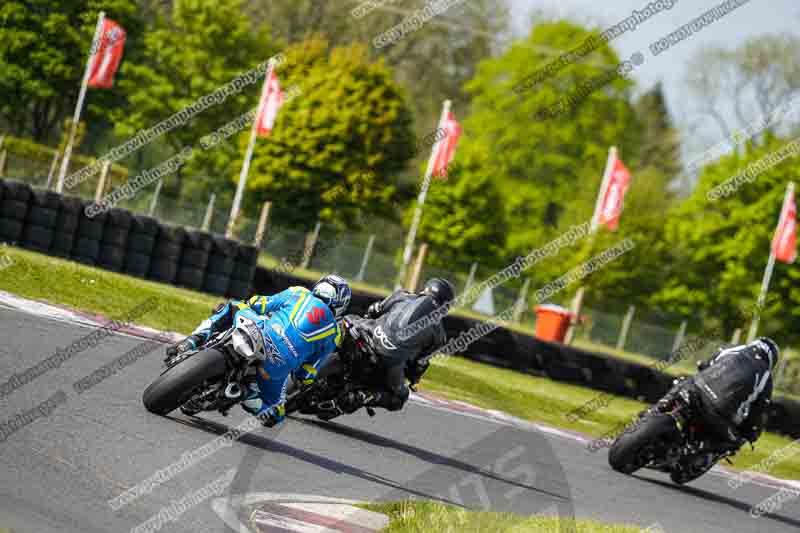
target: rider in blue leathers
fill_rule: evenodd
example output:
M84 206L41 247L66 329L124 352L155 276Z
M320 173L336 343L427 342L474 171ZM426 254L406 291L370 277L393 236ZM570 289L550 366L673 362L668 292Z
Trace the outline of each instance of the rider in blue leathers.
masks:
M272 296L254 296L246 303L234 299L217 307L212 316L202 322L192 335L180 343L167 349L168 356L201 346L214 334L230 328L237 313L242 312L257 323L263 332L269 353L257 370L255 380L248 388L242 407L249 413L259 417L269 427L282 421L285 415L286 388L291 375L306 384L313 382L321 364L340 345L342 333L337 322L345 313L351 298L351 290L344 279L336 275L327 275L318 281L310 291L303 287L292 287Z

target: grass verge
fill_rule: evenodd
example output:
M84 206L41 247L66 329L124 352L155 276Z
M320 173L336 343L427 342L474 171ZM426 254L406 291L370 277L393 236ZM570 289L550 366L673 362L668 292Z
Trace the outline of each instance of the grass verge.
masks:
M12 247L1 247L0 252L5 268L0 269L0 289L23 297L55 303L113 318L122 318L131 309L151 297L156 297L159 304L157 308L137 319L137 323L160 329L188 334L207 316L220 298L193 291L131 277ZM576 421L568 420L565 415L601 394L594 390L473 362L456 356L435 360L421 384L422 389L453 399L465 401L484 408L500 410L521 418L577 431L594 436L601 436L630 418L646 406L642 403L619 397L609 397L608 405ZM773 452L790 444L790 439L773 434L765 434L759 441L756 451L742 450L735 459L735 467L743 469L757 464ZM770 474L791 479L800 479L800 458L790 455L771 470Z
M368 510L385 514L391 519L390 523L382 533L427 533L431 532L446 533L510 532L517 533L559 533L559 518L539 515L531 516L522 516L509 513L502 513L471 511L456 507L425 501L403 501L391 503L371 504L361 506ZM606 524L588 520L576 520L574 530L578 533L637 533L641 531L640 527Z
M0 250L0 254L10 259L10 265L0 271L0 289L23 297L50 302L89 312L98 313L113 319L123 318L127 312L151 297L157 298L158 306L147 314L135 319L137 323L155 328L189 334L205 318L210 314L212 309L222 298L111 272L101 269L4 245Z

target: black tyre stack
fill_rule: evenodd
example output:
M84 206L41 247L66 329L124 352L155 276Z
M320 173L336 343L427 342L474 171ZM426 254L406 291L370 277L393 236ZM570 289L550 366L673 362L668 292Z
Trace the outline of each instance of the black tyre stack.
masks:
M107 214L106 225L104 230L98 257L98 264L106 269L118 272L122 271L125 264L125 259L131 225L132 214L126 210L118 208L111 208Z
M151 260L149 277L157 281L165 283L173 283L176 278L183 245L186 235L184 228L165 225L161 225L155 241L154 251Z
M55 255L67 258L71 256L77 237L80 215L83 208L80 198L65 196L61 198L61 206L54 231L52 246L50 252Z
M237 252L239 245L236 241L217 236L213 236L212 241L211 252L210 252L206 269L206 274L204 280L203 291L222 296L227 294L233 272L236 264Z
M96 264L100 251L101 242L103 238L105 224L106 224L107 212L99 213L90 218L86 214L85 208L93 203L89 202L82 202L78 223L77 238L72 253L73 258L82 263L93 265Z
M2 198L0 201L0 240L9 243L16 243L22 240L24 229L32 194L31 188L26 184L8 181L5 184Z
M151 262L159 231L159 225L157 220L150 217L138 215L133 215L131 219L131 225L128 240L126 259L124 271L129 274L141 277L146 277L150 270Z
M116 208L88 217L85 210L93 203L45 190L33 189L28 184L0 179L0 241L111 270L218 295L240 298L249 297L252 290L259 250L224 237L162 224L156 219Z
M186 231L186 239L185 239L176 281L179 285L196 290L202 290L212 244L212 239L209 234L194 230Z
M243 299L251 296L252 284L254 278L259 251L255 246L239 245L238 248L235 264L231 275L231 279L228 290L228 295L234 298Z
M22 246L43 253L49 252L53 242L61 205L61 196L51 191L43 190L34 190L31 195L29 208L22 239Z

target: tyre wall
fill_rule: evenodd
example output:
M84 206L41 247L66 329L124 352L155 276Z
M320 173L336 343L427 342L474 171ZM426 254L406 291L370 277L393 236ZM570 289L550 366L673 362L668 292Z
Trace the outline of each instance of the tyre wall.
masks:
M78 198L32 188L28 184L0 179L0 241L43 253L73 260L100 268L222 296L246 298L252 288L258 254L255 247L201 231L163 224L156 219L115 208L88 218L85 208L91 204Z

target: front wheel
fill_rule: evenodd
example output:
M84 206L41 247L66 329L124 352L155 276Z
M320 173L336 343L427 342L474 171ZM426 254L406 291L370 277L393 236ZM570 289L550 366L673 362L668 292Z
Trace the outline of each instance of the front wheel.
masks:
M635 422L632 430L626 429L615 441L610 448L608 458L610 466L616 471L626 474L631 474L643 467L651 460L653 452L657 452L665 448L679 436L679 432L672 417L661 413L651 413Z
M197 389L207 381L221 380L225 375L226 367L224 354L215 349L203 350L172 367L158 377L143 393L143 403L147 410L155 414L164 415L181 406L195 393Z

